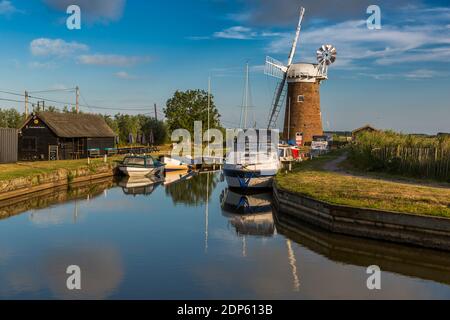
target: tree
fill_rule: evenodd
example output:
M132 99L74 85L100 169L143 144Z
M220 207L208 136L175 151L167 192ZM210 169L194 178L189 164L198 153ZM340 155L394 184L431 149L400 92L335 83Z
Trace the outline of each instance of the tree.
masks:
M113 118L109 116L104 116L106 122L119 137L120 144L127 144L130 134L136 139L137 136L144 136L146 143L150 143L150 136L153 135L153 144L164 144L167 140L168 134L167 127L163 121L158 121L150 116L142 115L126 115L118 113Z
M192 135L194 132L194 121L201 121L203 125L203 130L206 131L208 127L208 93L203 90L189 90L184 92L178 91L175 92L174 96L167 101L166 106L164 110L168 127L171 132L177 129L187 129ZM220 121L220 115L215 105L213 96L211 96L209 128L221 128Z
M20 114L17 110L10 108L12 109L6 109L4 110L0 109L0 127L7 128L20 128L20 127L23 123L25 119L25 115L24 114Z

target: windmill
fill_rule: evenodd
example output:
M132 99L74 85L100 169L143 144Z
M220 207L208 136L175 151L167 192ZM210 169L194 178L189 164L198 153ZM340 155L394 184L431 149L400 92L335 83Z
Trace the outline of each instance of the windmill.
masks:
M335 62L337 53L335 48L331 45L324 45L317 50L317 63L293 63L302 27L302 24L305 12L305 8L300 8L300 16L294 40L288 58L287 66L271 57L266 57L265 74L280 79L277 85L271 107L268 123L268 129L272 129L276 128L279 114L282 110L284 102L286 101L287 112L285 113L284 134L284 139L289 140L294 139L301 134L303 141L308 142L312 141L313 136L322 135L323 133L322 122L320 108L320 82L328 79L328 67Z

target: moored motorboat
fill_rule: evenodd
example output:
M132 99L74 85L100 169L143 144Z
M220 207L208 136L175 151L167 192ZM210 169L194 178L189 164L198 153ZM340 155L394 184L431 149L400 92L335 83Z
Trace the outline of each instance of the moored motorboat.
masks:
M126 156L122 162L118 167L120 171L126 175L131 177L135 177L153 175L161 175L164 171L164 165L160 162L152 157L147 155L133 155L131 156Z
M182 171L189 170L191 167L192 161L189 159L184 160L172 158L172 157L165 156L161 158L161 162L165 165L165 170L168 171L173 171L184 170Z
M275 152L269 153L255 153L251 155L244 153L231 152L228 156L223 168L223 172L226 179L227 183L230 188L248 189L259 188L271 188L274 176L277 174L280 168L280 164L278 156Z

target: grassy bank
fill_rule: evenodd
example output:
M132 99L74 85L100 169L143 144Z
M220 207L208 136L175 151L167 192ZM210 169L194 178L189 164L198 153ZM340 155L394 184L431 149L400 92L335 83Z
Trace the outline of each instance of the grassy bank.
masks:
M450 218L450 188L429 186L414 184L418 181L404 182L388 180L386 176L382 178L360 176L349 173L328 171L323 168L326 164L338 158L340 154L336 153L297 165L292 172L287 174L283 173L278 175L276 179L277 183L280 188L334 204L344 205L407 213L421 214L448 217Z
M90 164L88 164L87 159L77 160L55 161L26 162L11 164L0 164L0 181L9 180L17 178L37 176L43 174L51 173L61 169L74 170L81 168L89 168L93 170L100 166L104 166L103 158L101 159L91 159ZM108 163L113 163L113 162L121 159L123 157L113 157L108 159Z
M63 169L72 170L76 170L82 168L88 168L93 171L99 167L104 166L104 158L99 158L97 159L91 159L89 165L87 159L73 160L49 161L26 162L22 162L11 164L0 164L0 181L10 180L18 178L31 177L47 174ZM151 155L157 157L170 151L170 145L159 146L160 151ZM112 164L116 161L123 160L123 156L116 156L112 157L108 157L107 163Z

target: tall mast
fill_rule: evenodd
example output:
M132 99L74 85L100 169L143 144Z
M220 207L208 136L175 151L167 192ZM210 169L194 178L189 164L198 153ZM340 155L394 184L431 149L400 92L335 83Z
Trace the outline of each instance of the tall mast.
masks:
M244 123L244 129L247 129L247 121L248 113L249 87L249 65L247 61L246 66L246 73L245 92L245 104Z
M242 104L241 114L240 123L240 128L247 129L248 108L249 100L249 65L247 61L245 71L245 77L244 92Z

